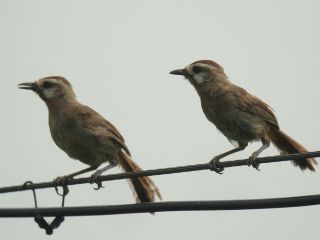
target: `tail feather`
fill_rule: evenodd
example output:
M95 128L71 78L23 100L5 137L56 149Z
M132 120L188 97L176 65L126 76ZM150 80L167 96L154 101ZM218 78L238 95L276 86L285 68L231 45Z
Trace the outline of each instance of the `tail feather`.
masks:
M161 200L162 198L159 190L150 178L146 176L142 177L136 178L131 178L130 181L134 191L134 193L136 196L136 202L152 202L156 199L154 198L157 197ZM119 163L121 168L126 172L133 172L142 171L142 169L127 155L123 152L120 152L120 161Z
M273 144L279 149L281 153L286 154L291 154L303 152L309 152L303 146L286 134L280 130L278 129L272 129L270 132L270 138ZM307 159L295 160L293 162L294 165L299 167L302 171L308 169L312 171L315 171L315 165L317 165L317 161L313 158L305 158Z

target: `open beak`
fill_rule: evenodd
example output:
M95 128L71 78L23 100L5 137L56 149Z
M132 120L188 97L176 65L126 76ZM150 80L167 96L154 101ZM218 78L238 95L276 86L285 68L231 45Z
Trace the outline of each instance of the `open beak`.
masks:
M179 75L186 76L187 75L187 71L184 69L176 69L178 70L174 70L169 73L175 75Z
M31 82L24 82L26 83L22 83L18 84L18 88L23 89L31 90L36 91L36 84Z

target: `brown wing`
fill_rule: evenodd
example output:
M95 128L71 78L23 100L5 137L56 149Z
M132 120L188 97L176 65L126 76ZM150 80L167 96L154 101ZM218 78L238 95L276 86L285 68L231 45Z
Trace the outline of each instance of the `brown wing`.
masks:
M78 116L81 120L81 122L86 126L83 126L83 127L91 130L92 134L99 134L99 131L103 131L110 139L122 147L129 156L131 156L130 152L128 148L124 142L124 139L120 133L113 124L112 124L108 121L102 116L94 110L87 106L83 105L78 109Z
M253 115L257 115L263 119L267 122L273 125L277 128L279 128L278 124L277 119L270 106L258 98L250 94L245 90L243 88L237 87L234 92L235 95L239 104L239 108L243 111L247 112Z

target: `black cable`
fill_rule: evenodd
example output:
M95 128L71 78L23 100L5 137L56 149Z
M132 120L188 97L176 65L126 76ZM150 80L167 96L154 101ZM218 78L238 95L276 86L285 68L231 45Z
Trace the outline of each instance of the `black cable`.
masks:
M98 181L109 181L147 176L160 175L187 172L205 170L211 169L209 163L205 163L203 164L199 164L183 166L167 168L150 170L143 171L137 172L132 172L116 174L111 174L98 177ZM257 158L256 161L258 164L267 163L287 161L294 160L299 160L311 157L320 157L320 151L315 151L313 152L301 153L286 155L280 155L276 156L266 157ZM0 193L4 193L37 189L47 188L56 186L54 181L49 181L51 182L46 182L30 184L22 187L22 185L6 187L0 188ZM226 161L216 164L218 168L226 168L240 166L247 166L248 159L244 159L240 160ZM90 177L85 178L69 179L65 185L74 185L79 184L90 183Z
M32 208L4 209L0 209L0 217L34 217L36 213L40 213L43 217L62 216L86 216L105 215L126 214L139 213L158 212L181 211L201 211L224 210L237 210L260 209L276 208L299 207L303 206L316 205L320 204L320 195L308 195L310 196L289 197L281 198L261 199L239 200L200 201L190 201L168 202L159 202L121 205L93 206L74 207L54 208L40 208L36 209Z

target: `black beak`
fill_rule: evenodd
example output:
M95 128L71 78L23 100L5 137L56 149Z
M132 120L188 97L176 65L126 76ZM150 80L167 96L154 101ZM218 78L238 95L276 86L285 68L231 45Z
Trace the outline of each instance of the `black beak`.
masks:
M187 71L184 69L176 69L178 70L174 70L169 73L175 75L179 75L186 76L187 75Z
M18 88L23 89L31 90L36 91L37 88L35 83L29 82L25 82L27 83L22 83L18 84Z

